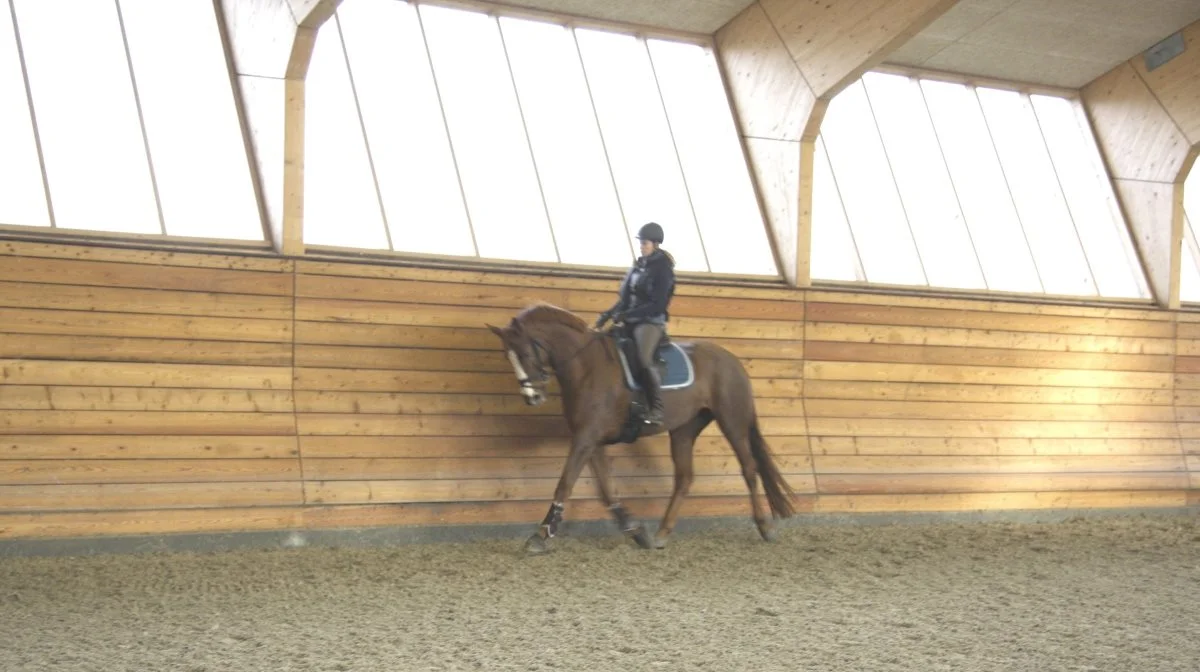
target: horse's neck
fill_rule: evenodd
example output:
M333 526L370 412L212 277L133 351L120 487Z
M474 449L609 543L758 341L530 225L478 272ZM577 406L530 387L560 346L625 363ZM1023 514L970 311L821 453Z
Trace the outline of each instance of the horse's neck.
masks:
M597 334L577 331L561 325L548 325L541 328L545 346L551 351L554 361L555 372L565 397L580 390L581 384L592 368L588 363L595 361L594 356L603 353L604 337Z

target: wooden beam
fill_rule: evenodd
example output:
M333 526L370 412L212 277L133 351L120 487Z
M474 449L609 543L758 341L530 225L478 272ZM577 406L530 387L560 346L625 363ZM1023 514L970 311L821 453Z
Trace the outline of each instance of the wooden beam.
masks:
M1180 276L1183 235L1183 184L1200 144L1200 82L1194 74L1200 69L1200 21L1183 30L1188 50L1152 71L1147 70L1141 54L1107 72L1083 88L1082 99L1151 286L1157 304L1169 308L1179 308Z
M812 166L816 138L829 100L955 4L955 0L858 0L836 3L816 3L797 0L760 0L748 7L716 33L716 48L727 78L739 125L767 216L767 226L780 254L785 279L793 286L809 286L812 196Z
M292 255L302 254L304 81L317 29L332 16L340 0L220 0L219 4L228 39L255 166L272 245L277 252Z

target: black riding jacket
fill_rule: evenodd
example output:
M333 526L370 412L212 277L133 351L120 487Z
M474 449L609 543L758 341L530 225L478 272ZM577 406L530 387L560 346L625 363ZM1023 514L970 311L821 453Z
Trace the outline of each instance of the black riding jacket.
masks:
M622 315L626 323L637 323L646 322L660 324L666 323L669 318L668 308L675 289L674 260L671 255L660 249L647 256L639 258L623 280L619 292L619 300L608 313L612 315Z

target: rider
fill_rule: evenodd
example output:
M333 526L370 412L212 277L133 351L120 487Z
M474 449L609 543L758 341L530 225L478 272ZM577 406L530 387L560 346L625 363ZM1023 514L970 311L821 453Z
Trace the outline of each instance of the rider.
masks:
M657 347L665 333L669 318L668 307L675 290L674 258L660 247L664 239L664 231L658 223L650 222L641 227L637 236L641 243L641 256L637 259L621 284L617 303L607 311L601 314L595 325L598 330L610 319L616 324L624 324L636 343L642 383L647 395L649 411L644 420L648 424L662 424L664 410L661 395L662 382L659 371L654 365L654 357Z

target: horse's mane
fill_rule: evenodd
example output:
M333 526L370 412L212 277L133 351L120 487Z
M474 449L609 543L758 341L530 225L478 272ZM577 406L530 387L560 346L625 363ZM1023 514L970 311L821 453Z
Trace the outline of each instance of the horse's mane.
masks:
M581 332L587 332L588 326L585 321L571 312L564 309L545 302L539 302L525 308L516 316L516 320L523 323L530 321L543 321L557 324Z

